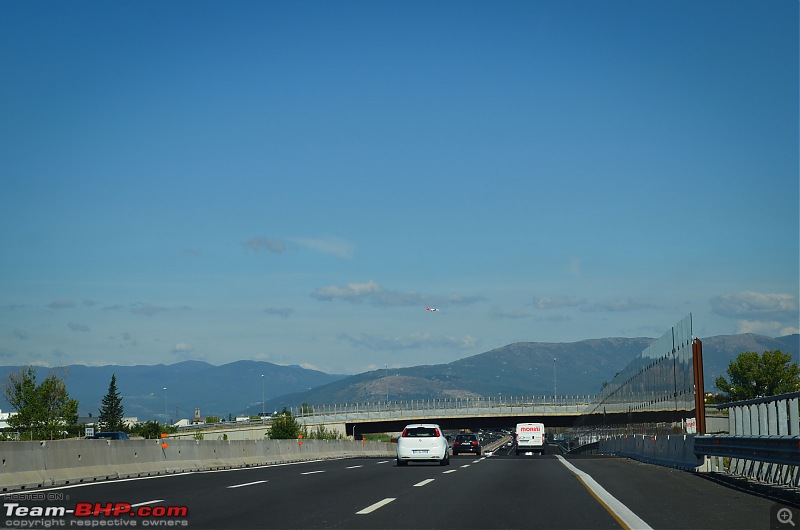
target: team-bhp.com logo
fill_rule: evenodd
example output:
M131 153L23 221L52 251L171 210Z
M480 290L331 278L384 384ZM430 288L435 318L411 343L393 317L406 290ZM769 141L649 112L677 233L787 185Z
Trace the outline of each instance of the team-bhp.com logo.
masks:
M78 502L72 509L62 506L26 506L13 502L4 502L5 526L12 528L46 528L76 526L104 527L109 526L188 526L188 510L186 506L134 505L125 502L101 503Z

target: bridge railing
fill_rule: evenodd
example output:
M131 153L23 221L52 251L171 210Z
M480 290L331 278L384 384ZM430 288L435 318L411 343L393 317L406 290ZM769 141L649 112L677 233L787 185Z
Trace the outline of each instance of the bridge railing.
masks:
M499 415L506 414L571 413L579 414L597 398L591 395L582 396L509 396L447 399L429 399L317 405L311 406L293 407L289 410L295 417L318 421L346 421L369 420L389 418L398 419L409 417L440 417L444 415L456 415L476 414Z

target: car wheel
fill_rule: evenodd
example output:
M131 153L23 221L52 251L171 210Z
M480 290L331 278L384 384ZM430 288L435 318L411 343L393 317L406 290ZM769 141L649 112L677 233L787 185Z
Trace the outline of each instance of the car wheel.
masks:
M442 466L448 465L449 461L449 459L447 455L446 455L439 461L439 465Z
M477 457L480 457L481 455L481 451L478 451L476 454Z
M402 461L404 460L397 459L397 465L398 467L402 466L406 466L408 463L407 461Z

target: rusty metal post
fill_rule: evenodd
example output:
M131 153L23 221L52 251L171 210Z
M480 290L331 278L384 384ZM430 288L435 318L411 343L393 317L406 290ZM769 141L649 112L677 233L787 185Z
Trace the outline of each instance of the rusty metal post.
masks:
M695 338L692 342L693 364L695 395L695 410L697 426L697 434L702 435L706 434L705 408L705 400L702 353L702 340Z

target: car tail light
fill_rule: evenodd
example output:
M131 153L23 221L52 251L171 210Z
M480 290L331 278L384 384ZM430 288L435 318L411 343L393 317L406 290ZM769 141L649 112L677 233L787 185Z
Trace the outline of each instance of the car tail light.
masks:
M441 435L439 429L434 429L435 433L435 437L440 437Z
M404 429L401 436L403 437L407 437L407 429Z
M471 444L474 445L478 445L478 442L476 441L472 441Z

